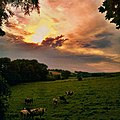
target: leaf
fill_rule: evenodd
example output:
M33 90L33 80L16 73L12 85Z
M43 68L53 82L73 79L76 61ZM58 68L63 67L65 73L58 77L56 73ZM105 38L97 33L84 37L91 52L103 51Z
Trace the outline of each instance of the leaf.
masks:
M104 7L101 6L97 9L99 9L99 12L104 13L106 11Z

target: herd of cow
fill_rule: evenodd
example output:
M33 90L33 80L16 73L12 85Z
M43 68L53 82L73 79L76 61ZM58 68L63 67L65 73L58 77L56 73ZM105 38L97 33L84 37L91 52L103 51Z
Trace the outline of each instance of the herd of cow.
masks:
M34 116L40 116L40 120L41 119L41 115L42 117L47 110L46 108L35 108L31 109L27 108L23 108L20 112L21 119L23 120L27 120L32 119L33 120L34 118ZM66 90L65 95L59 96L52 99L53 106L55 107L60 103L68 103L68 102L65 96L67 95L68 96L72 96L73 95L73 91L69 91L71 90L67 91ZM28 105L29 105L33 103L33 98L26 98L25 100L25 104Z

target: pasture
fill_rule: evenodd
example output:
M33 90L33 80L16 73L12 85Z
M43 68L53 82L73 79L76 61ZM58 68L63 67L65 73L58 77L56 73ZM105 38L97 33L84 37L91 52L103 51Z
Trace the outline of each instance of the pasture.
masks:
M9 99L10 106L7 115L7 120L20 120L19 111L25 107L33 108L42 107L47 108L47 113L46 111L43 117L42 115L42 119L47 120L120 120L120 77L113 77L109 78L99 77L97 78L84 78L83 81L78 81L75 79L61 80L49 82L42 82L26 83L14 86L11 87L12 94L10 100ZM71 90L75 93L71 96L65 96L67 100L69 103L68 104L60 103L55 108L52 103L52 99L61 95L65 95L65 91L68 91L66 90ZM33 103L29 105L25 105L24 101L26 97L29 97L33 98ZM39 117L35 117L34 119L39 119Z

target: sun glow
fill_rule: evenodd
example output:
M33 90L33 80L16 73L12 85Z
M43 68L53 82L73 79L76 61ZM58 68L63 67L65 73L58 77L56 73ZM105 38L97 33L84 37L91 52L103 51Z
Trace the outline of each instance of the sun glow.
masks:
M28 43L35 43L39 45L40 45L43 40L45 40L45 38L50 37L55 37L60 34L59 33L55 28L54 25L55 27L55 23L49 19L43 19L39 20L38 18L38 22L39 23L35 24L37 22L37 19L36 22L35 21L33 25L32 23L33 23L32 21L31 24L29 25L26 26L26 30L30 32L31 33L33 34L30 35L25 37L24 41Z
M43 25L37 30L36 30L35 34L32 35L31 40L35 43L36 43L40 44L46 37L50 31L50 30L47 26Z

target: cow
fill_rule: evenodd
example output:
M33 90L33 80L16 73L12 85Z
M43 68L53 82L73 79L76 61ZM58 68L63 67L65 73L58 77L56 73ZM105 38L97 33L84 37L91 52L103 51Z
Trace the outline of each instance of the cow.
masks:
M33 103L33 98L26 98L25 100L25 104L28 105Z
M60 101L63 101L63 103L68 103L65 97L64 96L60 96L58 97Z
M29 118L30 116L30 112L25 108L23 108L20 112L21 119L23 119L24 120Z
M65 91L66 95L70 96L73 95L73 91L69 91L71 90L67 91L66 92Z
M46 108L33 108L35 109L30 109L30 114L32 118L35 116L40 116L41 119L41 115L42 117L47 110Z
M83 80L82 77L78 77L78 81L82 81Z
M53 98L53 100L52 101L54 106L57 106L59 101L58 98Z
M53 98L53 104L56 105L58 104L58 98Z

